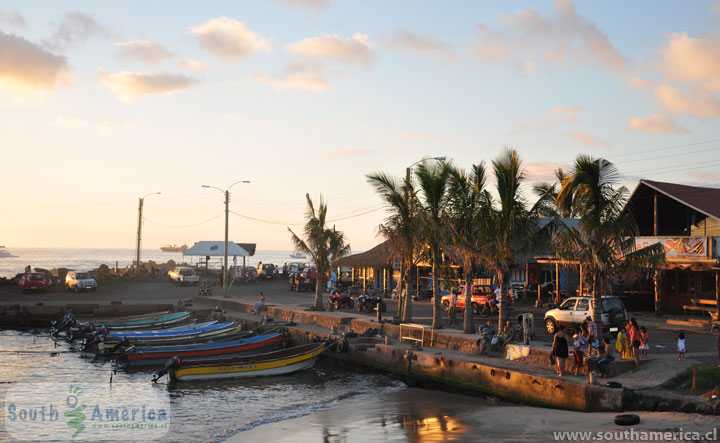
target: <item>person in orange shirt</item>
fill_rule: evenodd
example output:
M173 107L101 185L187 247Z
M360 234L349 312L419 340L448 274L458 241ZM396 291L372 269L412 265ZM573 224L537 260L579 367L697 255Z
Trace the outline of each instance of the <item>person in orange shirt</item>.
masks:
M640 340L641 344L642 356L647 359L647 352L649 348L648 342L649 338L647 331L645 327L641 327L640 330Z

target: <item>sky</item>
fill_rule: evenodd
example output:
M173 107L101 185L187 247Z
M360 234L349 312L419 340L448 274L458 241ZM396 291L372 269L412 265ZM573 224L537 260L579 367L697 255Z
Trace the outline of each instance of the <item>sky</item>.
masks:
M305 194L328 203L328 220L348 238L353 251L367 250L379 242L376 229L385 216L383 205L367 182L366 174L381 171L403 178L406 168L425 158L444 156L461 168L496 158L507 146L519 151L528 183L553 182L556 168L568 170L579 153L606 158L617 165L624 184L632 191L640 178L710 187L720 187L720 1L633 1L477 2L294 0L179 2L1 1L0 6L0 246L28 247L133 248L136 242L139 199L143 197L143 248L224 239L224 190L230 187L229 237L232 241L257 243L259 249L291 249L288 227L300 232L306 211Z

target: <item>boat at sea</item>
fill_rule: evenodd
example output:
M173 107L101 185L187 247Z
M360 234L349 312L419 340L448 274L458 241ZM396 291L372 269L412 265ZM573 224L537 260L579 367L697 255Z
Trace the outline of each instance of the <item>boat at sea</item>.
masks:
M173 244L171 245L167 245L163 246L160 248L161 252L183 252L187 251L189 247L185 244L181 245L177 245Z
M291 254L289 255L291 258L298 259L305 259L306 257L305 255L299 254Z
M5 249L5 246L1 245L0 246L0 258L2 258L17 257Z
M311 343L272 352L228 359L222 359L197 362L185 362L180 358L174 359L169 368L169 375L171 379L180 381L191 380L202 380L275 375L287 374L311 368L320 355L326 348L326 343ZM155 375L154 381L163 375L164 370Z

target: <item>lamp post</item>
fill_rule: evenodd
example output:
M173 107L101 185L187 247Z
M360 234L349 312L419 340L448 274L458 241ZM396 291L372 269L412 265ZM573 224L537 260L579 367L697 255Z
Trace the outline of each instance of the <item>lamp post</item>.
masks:
M228 226L229 221L228 217L229 211L229 203L230 195L229 190L235 185L241 183L250 183L250 180L243 180L233 183L224 190L214 186L206 185L202 185L203 188L213 188L223 192L225 199L225 226L224 249L224 259L222 283L223 283L223 297L227 297L227 281L228 259Z
M151 195L160 195L162 192L154 192L146 195L140 198L139 199L138 213L139 213L138 217L137 240L136 263L136 267L135 271L136 275L140 272L141 243L142 231L142 214L144 202L145 198Z
M410 200L409 199L409 191L411 176L411 169L416 165L427 160L445 161L447 157L445 156L439 156L437 157L426 157L419 160L415 162L406 168L406 201ZM402 287L398 299L398 317L401 317L402 313L402 306L404 299L402 295ZM405 293L407 298L408 290L408 282L405 282ZM417 287L416 291L420 289ZM407 266L410 266L409 262ZM402 278L405 276L401 276L401 280Z

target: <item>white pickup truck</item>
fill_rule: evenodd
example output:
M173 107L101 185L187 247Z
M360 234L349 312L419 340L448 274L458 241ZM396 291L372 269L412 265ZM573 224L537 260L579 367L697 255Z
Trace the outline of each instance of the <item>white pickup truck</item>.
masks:
M199 282L199 277L195 274L193 269L189 267L177 267L172 270L168 272L168 277L171 282L175 282L179 285L197 285Z

